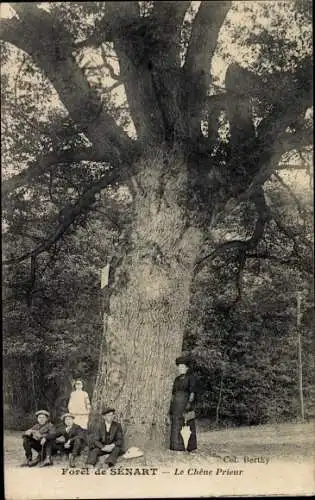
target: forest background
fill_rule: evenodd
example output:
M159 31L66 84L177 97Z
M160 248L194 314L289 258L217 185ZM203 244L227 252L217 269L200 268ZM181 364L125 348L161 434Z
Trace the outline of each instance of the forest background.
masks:
M290 421L301 417L301 369L305 418L312 418L315 411L313 337L314 329L312 263L313 236L311 145L301 140L301 145L283 155L277 168L263 185L271 215L257 246L249 251L241 262L235 256L235 244L213 255L212 242L245 240L252 234L256 219L255 206L246 201L235 206L223 218L219 216L203 242L203 255L192 282L183 347L192 357L194 370L198 376L197 417L211 427L249 425ZM44 237L54 226L56 215L66 201L99 177L99 163L81 161L74 164L70 172L67 164L61 162L49 173L30 180L27 187L17 186L4 192L3 211L3 254L8 261L3 274L3 334L5 427L19 430L33 419L34 410L47 407L55 418L66 409L73 379L79 377L84 380L86 389L92 397L97 376L104 324L103 319L107 289L101 289L101 269L120 260L128 245L128 229L133 217L132 194L126 185L114 183L99 193L92 207L82 212L65 234L45 251L33 266L17 257L42 242ZM52 86L29 56L9 43L2 43L1 59L3 179L8 180L41 151L53 150L64 151L85 141L64 111ZM233 2L234 17L226 22L224 36L218 45L218 67L235 61L260 75L271 74L269 84L277 85L278 77L272 80L273 72L299 66L299 61L311 54L311 3L305 2L275 2ZM104 74L110 84L102 91L104 101L122 127L131 131L132 125L119 79L111 80L117 73L111 47L107 46L107 59L100 64L85 54L77 55L93 87L103 87ZM89 19L96 19L102 10L102 2L62 3L56 6L41 4L73 29L72 35L85 39L89 30ZM230 139L229 121L221 112L218 142L223 151ZM190 15L182 31L182 46L188 43L192 23L200 2L192 2ZM195 182L193 213L206 204L200 185ZM224 76L214 68L213 94L221 93ZM312 119L312 104L307 104L304 118L310 127ZM149 13L153 2L140 2L144 19ZM203 135L207 138L210 120L205 115ZM297 301L298 292L301 297L301 314L298 318ZM301 359L297 356L300 338ZM287 126L298 129L298 122ZM78 25L83 32L74 32ZM207 226L206 214L202 225Z

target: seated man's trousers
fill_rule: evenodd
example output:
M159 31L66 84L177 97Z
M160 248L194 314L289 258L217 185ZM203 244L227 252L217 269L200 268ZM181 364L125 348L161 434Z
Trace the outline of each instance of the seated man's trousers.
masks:
M41 445L39 440L36 440L32 437L28 436L24 436L23 439L23 446L25 451L25 455L28 460L33 458L32 457L32 449L36 450L40 455L41 460L44 460L47 456L50 457L52 453L52 444L53 446L52 440L46 440L45 444Z
M96 465L97 461L100 456L107 455L106 460L105 458L105 463L111 466L115 465L118 457L119 455L123 454L123 452L120 447L116 446L115 447L110 453L106 452L101 449L97 447L93 448L90 448L88 455L87 462L87 464L94 465Z

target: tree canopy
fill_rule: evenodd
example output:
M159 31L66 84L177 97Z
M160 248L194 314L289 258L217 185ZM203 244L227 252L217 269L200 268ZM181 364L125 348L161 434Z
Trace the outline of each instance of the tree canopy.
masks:
M6 41L2 54L3 64L11 67L12 75L3 72L4 114L4 142L4 158L10 161L10 172L17 165L28 166L3 183L4 194L26 188L30 182L53 178L52 182L58 183L58 170L51 167L80 163L85 188L68 205L62 206L62 224L46 235L44 244L34 250L36 254L52 245L91 204L96 194L113 181L121 181L132 176L132 165L142 149L161 142L178 143L193 156L211 158L211 162L204 160L207 177L211 171L216 181L216 191L221 193L223 203L232 197L249 197L257 185L262 185L278 165L283 154L297 147L303 148L312 142L312 132L307 113L312 105L312 81L311 28L308 3L278 2L247 3L237 2L202 2L199 7L188 2L108 2L70 3L65 2L56 4L10 4L15 14L11 19L2 19L1 38ZM225 58L228 66L222 86L217 86L212 72L217 57ZM216 139L222 124L222 113L229 121L228 148L219 148ZM99 170L94 180L84 161L97 161ZM197 160L193 174L198 178L204 178ZM207 133L202 135L201 124L207 122ZM235 19L245 19L249 24L235 23ZM72 167L71 181L78 176ZM240 47L241 58L233 56ZM10 159L5 154L10 149Z

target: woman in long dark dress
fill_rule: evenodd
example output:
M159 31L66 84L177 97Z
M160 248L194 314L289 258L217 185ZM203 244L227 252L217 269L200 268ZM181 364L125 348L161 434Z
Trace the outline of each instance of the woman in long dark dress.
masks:
M194 375L189 372L187 357L180 357L176 359L179 374L176 378L173 385L170 409L171 430L170 441L170 449L176 451L193 451L197 449L197 443L195 419L190 417L194 414L194 409L196 385L196 381ZM185 424L189 426L191 433L187 446L185 446L181 433L181 429ZM185 421L185 416L189 416L189 419ZM184 414L190 412L190 414Z

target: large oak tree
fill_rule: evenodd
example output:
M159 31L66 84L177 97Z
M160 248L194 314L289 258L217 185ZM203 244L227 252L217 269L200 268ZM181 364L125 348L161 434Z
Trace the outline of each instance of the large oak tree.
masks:
M121 256L110 264L109 282L104 296L104 332L93 402L95 411L105 402L114 405L125 426L129 442L137 445L160 439L164 432L176 356L181 352L192 283L209 252L209 232L219 218L226 217L237 204L250 203L256 210L256 221L250 238L230 241L217 248L214 244L210 254L227 249L235 251L239 270L259 243L272 216L264 192L264 185L281 166L283 155L292 150L300 150L312 143L312 135L306 113L312 106L312 58L306 50L287 64L270 64L265 71L232 63L227 69L223 87L213 86L212 65L221 31L232 7L232 2L219 1L203 2L194 11L188 1L119 2L61 3L46 9L35 3L10 3L16 16L1 20L1 38L7 44L15 46L52 85L66 111L63 131L68 130L72 138L71 146L62 148L56 139L43 147L36 158L32 150L27 167L3 181L3 194L7 199L26 185L30 188L40 179L52 178L60 165L66 165L69 177L75 176L75 167L81 164L81 172L92 164L99 164L98 175L82 186L76 198L62 206L39 243L25 253L7 258L7 264L30 260L33 273L38 258L64 237L83 214L94 207L98 196L110 185L125 185L132 197L132 215ZM93 80L83 59L92 51L102 57L102 66L114 82L110 90L105 79ZM120 115L107 93L120 86L124 89L127 111ZM222 140L222 116L230 130ZM94 20L89 25L79 18L84 15ZM207 252L204 256L204 243L207 236ZM258 43L252 35L252 44ZM89 70L98 71L97 65Z

